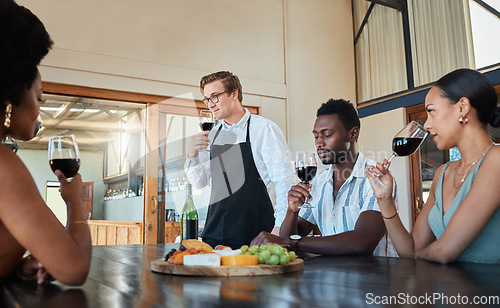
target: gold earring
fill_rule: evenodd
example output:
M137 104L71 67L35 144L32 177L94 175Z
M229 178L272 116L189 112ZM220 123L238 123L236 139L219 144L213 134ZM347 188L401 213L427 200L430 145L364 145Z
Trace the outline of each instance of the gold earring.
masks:
M7 128L9 128L11 124L11 118L12 108L12 104L8 103L6 107L5 114L4 126Z
M459 119L460 124L466 124L468 123L468 119L467 116L461 116Z

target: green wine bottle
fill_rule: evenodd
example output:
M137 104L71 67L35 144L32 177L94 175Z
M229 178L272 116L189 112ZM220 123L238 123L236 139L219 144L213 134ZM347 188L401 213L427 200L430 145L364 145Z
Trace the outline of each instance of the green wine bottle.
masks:
M198 213L194 205L192 194L192 185L188 183L186 185L186 198L184 206L181 213L181 227L180 225L181 233L181 240L190 239L198 239Z

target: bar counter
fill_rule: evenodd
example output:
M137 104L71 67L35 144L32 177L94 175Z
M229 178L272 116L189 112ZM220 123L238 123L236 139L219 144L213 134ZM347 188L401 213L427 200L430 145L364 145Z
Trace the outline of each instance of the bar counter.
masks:
M317 257L305 259L304 270L290 274L267 276L239 277L200 277L167 275L155 273L150 270L150 261L164 257L171 248L177 248L178 244L161 244L157 245L134 245L94 246L90 273L85 284L80 287L69 287L56 282L39 288L35 283L11 279L2 282L2 291L0 295L3 305L9 307L68 307L72 308L89 307L339 307L416 306L448 306L452 304L465 304L483 307L500 305L500 265L454 263L450 265L442 265L420 260L376 257L370 256Z

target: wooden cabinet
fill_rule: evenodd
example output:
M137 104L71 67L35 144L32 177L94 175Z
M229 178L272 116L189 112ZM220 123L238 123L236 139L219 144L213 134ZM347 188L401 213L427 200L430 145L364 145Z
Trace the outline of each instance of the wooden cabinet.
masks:
M143 244L142 230L143 228L143 222L133 221L119 221L97 220L89 220L88 222L92 241L92 245L113 245L136 244Z
M143 244L142 229L143 231L143 222L137 221L120 221L98 220L89 220L88 222L92 241L92 245L114 245L137 244ZM180 235L180 222L165 222L165 243L175 243L176 237Z

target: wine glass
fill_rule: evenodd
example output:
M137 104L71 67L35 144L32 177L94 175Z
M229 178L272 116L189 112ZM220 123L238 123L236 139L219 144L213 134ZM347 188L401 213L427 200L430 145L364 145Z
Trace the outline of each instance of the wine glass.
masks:
M210 131L213 127L215 123L214 117L212 112L208 110L202 110L201 109L199 118L200 124L200 126L201 130L206 131Z
M393 139L392 144L392 148L393 152L392 156L388 160L389 163L395 156L408 156L414 153L419 147L427 135L428 133L417 121L412 121L404 127L401 131L397 133Z
M315 175L317 171L317 165L314 153L299 153L296 157L295 167L296 167L297 174L299 178L303 183L308 184L312 180ZM311 208L315 207L310 204L307 197L305 203L298 208Z
M71 178L78 172L80 165L80 159L78 146L75 140L75 135L70 135L68 136L54 136L49 138L48 146L48 150L49 160L50 166L53 172L60 170L64 174L66 178Z
M199 120L199 124L202 131L209 131L213 128L215 124L215 120L213 116L213 113L209 110L201 110L200 113ZM208 148L204 149L199 149L202 151L208 151Z

